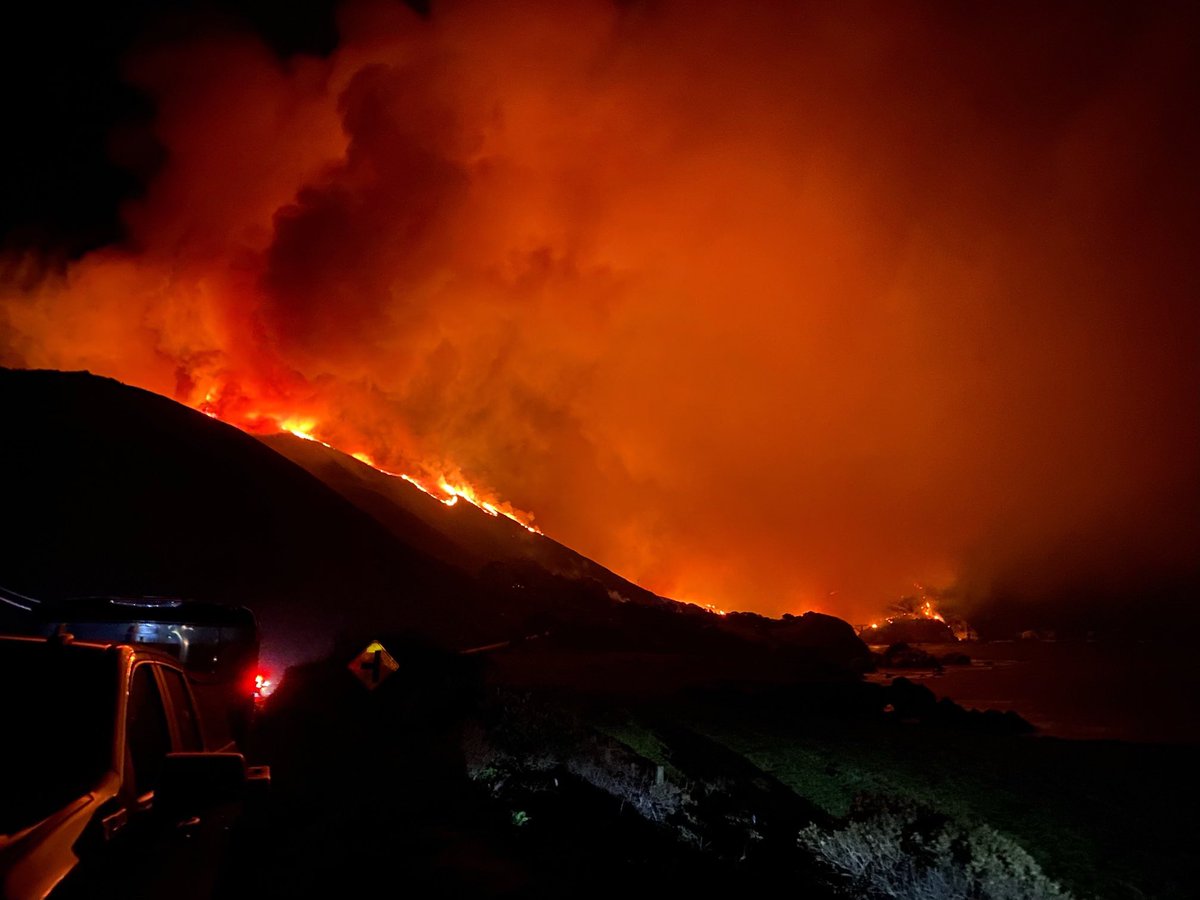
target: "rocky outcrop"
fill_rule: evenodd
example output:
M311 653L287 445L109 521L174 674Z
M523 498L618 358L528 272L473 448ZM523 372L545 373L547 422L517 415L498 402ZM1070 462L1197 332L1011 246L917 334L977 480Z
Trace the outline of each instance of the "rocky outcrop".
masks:
M877 667L891 669L932 669L940 672L945 665L970 665L971 660L968 655L958 652L934 655L919 647L912 646L903 642L890 645L883 653L872 654Z
M1037 730L1029 722L1013 711L985 710L967 710L947 698L939 700L929 688L901 677L893 680L885 691L891 714L903 722L927 725L950 726L991 734L1023 734Z
M949 626L940 620L927 618L901 618L885 622L877 627L867 627L860 636L870 644L923 643L952 643L958 640Z
M848 623L836 617L810 611L798 616L786 614L781 619L773 619L752 613L731 613L720 618L720 624L723 629L765 642L769 647L794 652L810 660L813 664L848 672L860 672L869 670L872 664L869 648Z

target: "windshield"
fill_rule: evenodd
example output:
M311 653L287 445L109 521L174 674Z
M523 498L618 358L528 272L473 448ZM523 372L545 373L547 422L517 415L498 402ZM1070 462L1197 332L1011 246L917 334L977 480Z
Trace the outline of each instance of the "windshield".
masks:
M114 654L95 647L59 646L40 642L0 641L0 789L0 834L11 834L33 824L95 787L112 764L118 660Z

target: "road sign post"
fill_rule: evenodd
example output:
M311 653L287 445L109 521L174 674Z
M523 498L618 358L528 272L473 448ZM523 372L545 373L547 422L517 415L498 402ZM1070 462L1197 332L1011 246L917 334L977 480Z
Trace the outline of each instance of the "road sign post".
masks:
M399 669L399 664L379 641L372 641L349 665L350 670L369 690L377 687L388 677Z

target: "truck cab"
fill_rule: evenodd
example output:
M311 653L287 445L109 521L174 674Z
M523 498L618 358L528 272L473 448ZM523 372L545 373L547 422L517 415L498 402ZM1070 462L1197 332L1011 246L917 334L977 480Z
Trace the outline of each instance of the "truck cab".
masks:
M259 630L253 613L244 607L167 597L105 595L81 597L34 603L24 626L27 633L50 637L60 630L70 633L76 641L122 644L154 650L175 660L187 675L194 694L209 750L244 748L254 707L259 648Z
M243 757L205 723L186 671L178 659L145 645L78 640L61 630L55 637L0 636L0 702L6 730L0 772L0 889L7 900L50 897L123 896L211 897L233 825L254 793L269 782L269 772L247 767Z

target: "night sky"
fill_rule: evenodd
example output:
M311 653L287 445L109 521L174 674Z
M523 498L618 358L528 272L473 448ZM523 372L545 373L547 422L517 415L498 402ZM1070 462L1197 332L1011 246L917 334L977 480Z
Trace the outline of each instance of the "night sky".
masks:
M533 515L542 530L656 592L770 614L818 609L862 622L917 583L950 592L969 613L1084 621L1165 603L1190 614L1200 571L1200 200L1195 164L1200 157L1200 17L1191 4L1001 3L734 4L649 2L519 3L145 3L70 13L49 5L4 13L6 129L0 179L0 364L92 370L215 410L236 423L301 417L331 444L425 476L455 475Z

